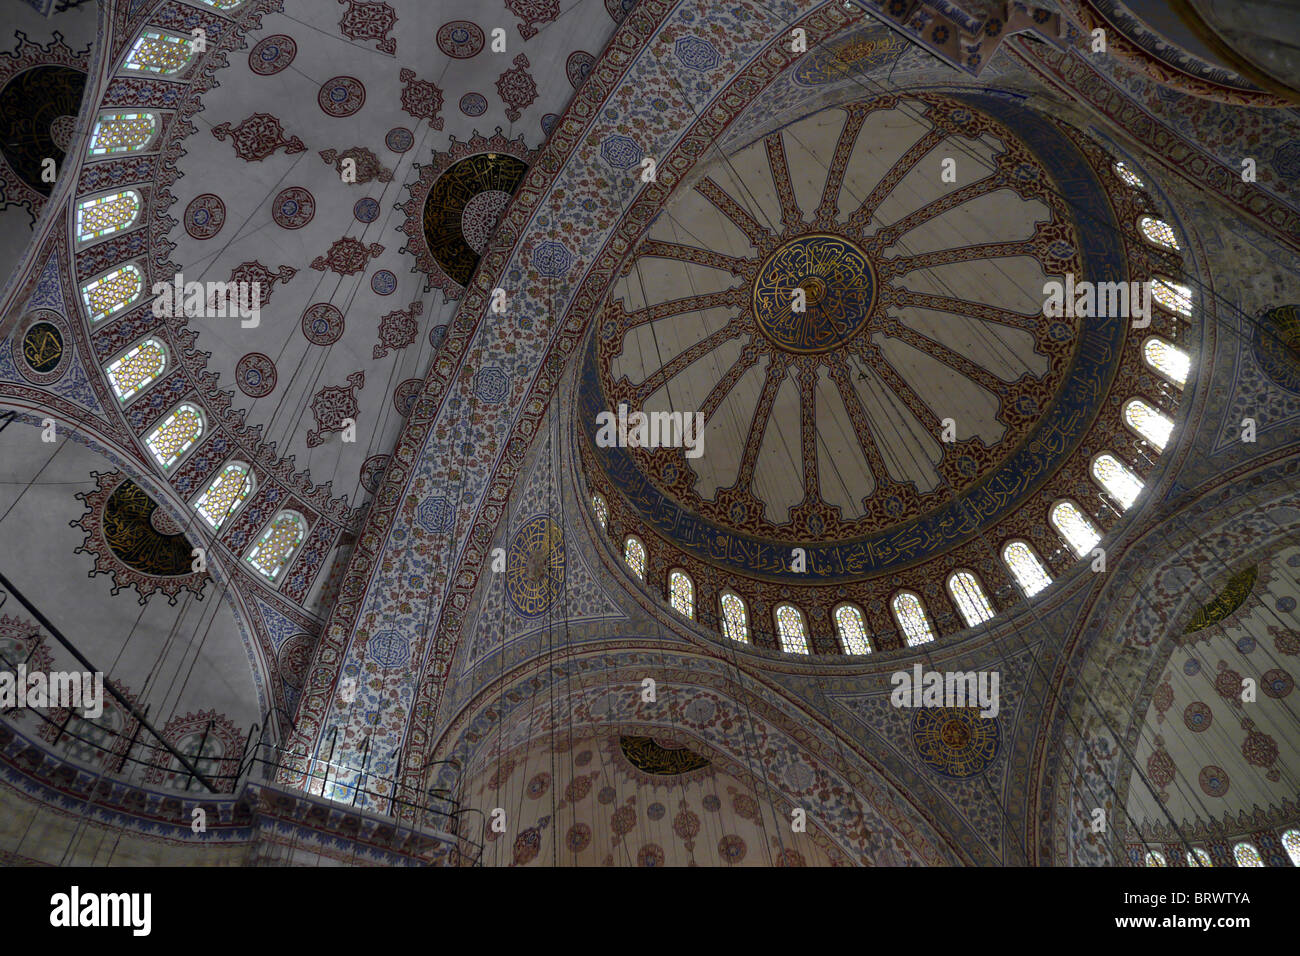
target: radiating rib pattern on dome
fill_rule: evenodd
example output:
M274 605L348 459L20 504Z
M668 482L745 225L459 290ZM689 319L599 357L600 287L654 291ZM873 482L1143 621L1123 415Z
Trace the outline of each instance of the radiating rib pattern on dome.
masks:
M705 455L687 463L672 451L637 449L631 453L657 487L702 516L760 536L802 535L834 539L869 533L925 512L986 476L1029 434L1058 389L1077 342L1077 319L1042 320L1040 290L1047 276L1080 269L1078 240L1067 212L1052 196L1046 171L1031 151L974 111L943 97L889 98L822 112L758 141L703 179L655 223L607 309L601 362L609 401L649 412L697 410L705 415ZM952 136L980 155L957 187L945 179L935 147Z

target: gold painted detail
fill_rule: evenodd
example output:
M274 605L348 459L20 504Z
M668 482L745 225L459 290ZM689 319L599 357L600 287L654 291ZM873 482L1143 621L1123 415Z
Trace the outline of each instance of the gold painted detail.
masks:
M1217 597L1194 613L1185 628L1184 634L1193 633L1216 624L1228 618L1242 606L1251 593L1258 576L1258 566L1251 566L1229 579L1227 584Z
M666 776L678 775L710 767L710 761L686 748L672 749L663 746L650 737L622 736L618 739L622 753L635 768L646 774Z

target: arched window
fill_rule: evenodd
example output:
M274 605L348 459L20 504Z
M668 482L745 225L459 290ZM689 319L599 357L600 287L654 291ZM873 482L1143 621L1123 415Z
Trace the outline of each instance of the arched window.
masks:
M138 151L150 143L158 127L157 117L152 112L102 113L93 128L89 141L88 156L93 157Z
M638 579L644 580L646 561L646 552L644 546L639 539L630 535L625 541L624 552L624 558L625 562Z
M1164 854L1158 851L1148 851L1145 855L1144 862L1146 867L1166 867L1167 863Z
M1112 454L1106 453L1097 457L1092 464L1092 474L1105 490L1115 498L1125 510L1132 506L1145 486L1138 477Z
M76 210L76 238L79 243L89 242L129 228L137 219L142 206L140 194L134 190L125 190L120 192L98 196L78 202Z
M1144 216L1139 221L1139 226L1146 239L1153 244L1176 250L1181 249L1171 226L1165 221L1148 216Z
M146 444L162 468L168 470L196 443L203 433L203 415L196 406L186 403L177 407L146 439Z
M1190 368L1190 358L1188 354L1162 338L1153 336L1146 339L1143 346L1144 359L1149 366L1177 386L1183 387L1186 383Z
M194 53L194 47L190 38L154 30L145 30L135 42L124 64L125 69L160 75L175 74L186 67Z
M993 618L995 614L977 577L973 572L963 570L955 572L949 576L947 584L949 592L968 627L975 627Z
M275 582L305 538L305 522L302 516L292 511L281 511L275 517L249 552L245 560L269 581Z
M1051 584L1051 578L1028 544L1023 541L1012 541L1005 546L1002 553L1003 559L1027 597L1031 597L1042 591Z
M793 605L787 603L776 606L775 617L780 645L782 650L788 653L810 654L803 614Z
M1290 829L1282 834L1282 843L1293 866L1300 867L1300 830L1296 829Z
M1208 852L1201 848L1193 848L1193 851L1187 854L1187 866L1213 867L1212 860Z
M903 632L908 646L915 646L933 641L934 635L920 598L915 593L903 591L896 595L890 603L896 620Z
M1057 503L1050 512L1050 520L1078 557L1082 557L1090 552L1100 540L1101 534L1074 502L1066 500Z
M205 4L223 11L229 11L240 5L245 0L200 0Z
M866 633L864 617L860 609L854 605L845 603L836 608L833 615L837 629L842 650L845 654L860 655L870 654L871 650Z
M1141 399L1133 399L1124 406L1123 416L1125 422L1158 450L1163 451L1167 444L1174 426L1173 421Z
M746 607L742 598L730 591L723 591L720 597L720 607L724 636L740 643L749 643L749 633Z
M236 461L227 464L194 504L195 508L213 530L219 529L228 517L234 514L255 490L255 477L246 463Z
M1238 867L1263 867L1265 864L1256 847L1251 842L1240 842L1234 848L1234 857Z
M166 367L166 350L159 341L150 337L134 346L121 356L108 364L106 370L111 385L120 402L125 403L138 394L161 375Z
M1152 294L1156 301L1168 310L1177 312L1185 316L1191 316L1191 288L1165 279L1156 278L1153 282Z
M82 287L83 301L93 324L124 309L140 297L144 287L144 277L135 265L128 264L96 278Z
M673 570L669 576L669 597L672 608L679 613L690 619L694 619L694 585L691 577L681 570Z
M592 506L595 517L602 531L606 531L609 517L609 513L607 504L601 495L595 493L592 497Z
M1140 189L1145 187L1143 181L1134 173L1129 169L1123 161L1119 161L1114 164L1114 170L1117 176L1129 186Z

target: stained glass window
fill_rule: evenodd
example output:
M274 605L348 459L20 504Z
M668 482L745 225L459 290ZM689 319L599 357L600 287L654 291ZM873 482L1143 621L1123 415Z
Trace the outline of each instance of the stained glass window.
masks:
M102 114L93 128L88 147L88 155L93 157L140 150L150 142L157 127L156 115L149 112Z
M1124 421L1156 448L1163 451L1167 444L1174 426L1172 420L1141 399L1133 399L1124 406Z
M1300 830L1294 829L1289 829L1282 836L1282 842L1293 866L1300 867Z
M145 72L163 75L179 72L187 65L194 51L190 38L167 34L152 30L146 30L136 41L125 63L125 68Z
M120 357L109 363L106 370L111 386L121 402L125 403L159 377L166 367L166 351L159 341L151 338L137 344Z
M1190 356L1162 338L1152 336L1146 339L1143 346L1144 358L1148 365L1175 384L1181 387L1185 385L1190 369Z
M934 641L934 635L923 606L918 596L910 592L901 592L894 597L891 606L895 617L905 636L907 645L913 646Z
M1117 176L1129 186L1140 189L1144 187L1143 181L1127 167L1123 161L1119 161L1114 164L1114 170Z
M781 649L788 653L810 654L803 614L791 604L780 604L775 610L775 617Z
M76 232L78 242L85 242L107 236L130 227L137 219L141 206L140 194L133 190L126 190L117 193L91 198L78 203L76 214Z
M1213 867L1212 860L1208 852L1201 848L1193 848L1193 851L1187 854L1187 866Z
M165 469L170 469L201 437L203 430L203 418L201 412L192 404L181 404L147 437L146 443L160 465Z
M630 536L625 540L624 559L626 563L638 579L644 579L646 560L646 552L642 543L635 537Z
M1157 278L1153 280L1152 294L1156 301L1165 308L1187 316L1191 316L1191 291L1189 287L1166 280Z
M1167 222L1144 215L1139 222L1139 227L1149 242L1175 250L1179 250L1180 248L1173 230Z
M724 636L732 640L742 643L749 643L749 637L747 613L744 601L735 593L727 591L722 593L720 600Z
M219 529L226 519L237 511L252 493L255 487L255 478L250 472L249 466L241 461L227 464L194 504L196 509L213 530Z
M144 286L143 275L135 265L126 265L97 278L86 284L82 289L83 301L93 323L121 310L136 300L142 293Z
M694 586L691 578L686 573L679 570L673 570L669 576L669 590L670 604L674 610L689 618L694 619Z
M1261 867L1265 865L1261 856L1255 846L1248 842L1240 842L1234 848L1234 856L1238 867Z
M305 537L305 523L301 516L291 511L280 511L247 555L246 561L271 582L275 582Z
M995 614L976 575L971 572L962 570L954 573L948 578L948 589L968 627L974 627L993 618Z
M842 649L846 654L861 655L870 653L871 649L867 638L863 614L858 608L850 604L841 604L835 609L834 617Z
M1061 501L1054 506L1050 515L1051 522L1065 539L1077 556L1082 557L1091 551L1097 544L1101 537L1100 533L1078 506L1073 501Z
M244 0L201 0L201 2L220 10L227 11L233 9L241 4Z
M1167 863L1164 854L1158 851L1148 851L1145 856L1145 866L1150 867L1166 867Z
M1050 585L1051 579L1041 563L1027 543L1022 541L1012 541L1003 548L1003 559L1026 595L1032 597Z
M1131 507L1145 486L1138 477L1112 454L1107 453L1099 456L1093 461L1092 472L1094 477L1120 504L1123 509Z
M607 530L609 514L608 507L602 496L598 494L592 496L592 507L597 521L602 531Z

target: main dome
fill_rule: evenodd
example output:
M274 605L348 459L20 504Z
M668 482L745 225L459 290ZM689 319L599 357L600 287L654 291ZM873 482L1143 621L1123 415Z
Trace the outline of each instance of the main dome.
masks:
M992 98L920 94L887 97L822 111L748 146L717 166L659 217L616 287L590 348L584 394L589 411L624 404L643 411L701 411L705 417L704 455L690 460L679 449L589 448L644 520L704 559L717 559L718 533L735 541L725 549L746 572L784 576L788 554L756 560L751 541L796 545L837 542L809 555L812 578L845 579L913 562L995 520L1051 474L1083 436L1119 360L1124 322L1043 317L1044 283L1063 274L1109 280L1127 278L1123 247L1098 174L1055 125L1027 110ZM713 532L682 539L685 514Z

